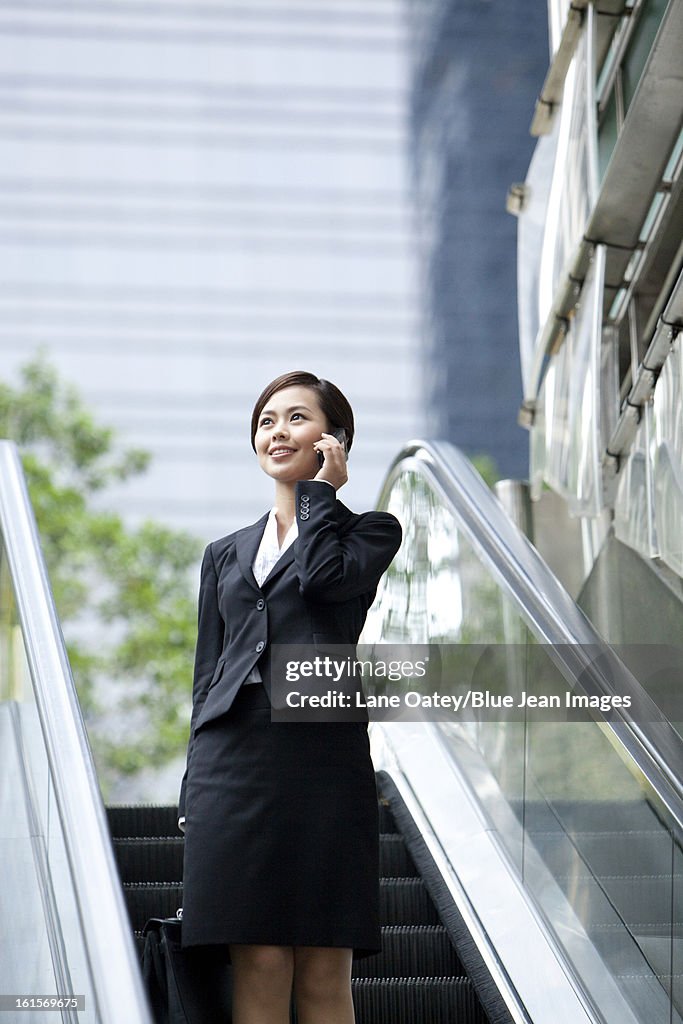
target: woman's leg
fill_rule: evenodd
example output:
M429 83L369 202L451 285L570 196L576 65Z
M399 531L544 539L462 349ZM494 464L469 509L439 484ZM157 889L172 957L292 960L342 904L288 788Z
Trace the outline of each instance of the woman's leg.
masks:
M299 1024L354 1024L355 1020L351 989L352 948L314 947L294 947L294 989Z
M233 1024L289 1024L294 962L293 947L239 944L230 946L230 955L233 967L233 1001L232 1016Z

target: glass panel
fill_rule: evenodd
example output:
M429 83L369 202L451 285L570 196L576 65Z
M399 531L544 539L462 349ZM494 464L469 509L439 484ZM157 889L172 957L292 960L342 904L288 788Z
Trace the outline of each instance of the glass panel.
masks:
M452 513L418 473L406 472L397 479L386 507L400 518L404 531L404 542L383 580L363 633L364 641L380 637L387 643L441 643L441 675L444 692L457 693L480 673L485 672L487 690L516 694L524 687L524 628L510 601L505 598L459 530ZM510 723L506 729L484 716L461 724L453 732L448 722L442 728L469 758L473 773L481 760L494 762L497 787L488 789L485 799L488 813L507 840L508 849L521 868L522 830L518 819L509 809L522 801L524 733L520 723Z
M613 89L604 111L598 134L598 162L600 182L603 180L617 140L619 130L617 112L616 93Z
M597 516L601 510L600 420L601 309L604 274L604 247L598 246L584 283L579 304L561 348L551 359L537 402L539 412L532 427L531 472L533 497L538 497L543 481L568 500L570 514Z
M79 1012L78 1019L99 1020L85 942L79 917L79 910L70 872L64 840L64 835L55 802L54 790L50 784L48 816L44 823L46 833L50 880L60 927L66 945L68 978L71 991L85 995L86 1014Z
M663 366L655 388L652 410L652 434L649 463L653 479L653 493L654 517L659 555L679 576L683 574L683 420L682 403L683 349L678 335Z
M530 441L530 486L532 499L537 500L542 492L544 481L565 480L565 456L568 441L567 432L569 376L566 366L569 355L569 346L565 341L560 350L551 357L538 396Z
M571 931L581 927L588 935L639 1019L657 1024L669 1024L670 1004L668 996L671 946L671 835L655 812L640 784L631 774L603 732L592 720L563 722L541 721L539 712L530 712L528 726L525 852L539 854L555 885L549 884L545 873L527 870L524 881L558 932L564 932L564 946L580 974L582 962L575 958ZM570 902L576 923L572 926L561 909L558 891ZM536 684L547 690L545 671L536 672ZM593 995L600 1004L600 992Z
M552 179L558 145L561 119L555 117L551 134L541 137L536 145L525 183L526 195L523 207L518 217L517 252L518 264L518 284L517 288L521 367L525 398L533 398L532 366L535 347L539 333L550 312L552 301L552 287L541 288L543 251Z
M653 557L657 554L656 541L653 524L651 468L649 450L651 411L650 406L645 406L643 419L637 430L628 459L621 467L615 507L614 529L616 537L621 541L647 557Z
M658 30L670 0L645 0L622 63L622 73L624 104L625 111L627 111L639 84L641 76L651 51Z
M552 135L539 143L529 171L527 209L520 216L518 251L520 306L520 339L525 399L534 400L540 381L537 353L543 340L545 327L558 291L570 272L597 196L598 184L596 118L594 108L594 74L592 65L593 13L591 5L586 12L586 27L581 35L566 77L561 108ZM538 224L538 218L544 215L544 224Z
M668 185L672 185L677 174L677 168L683 154L683 128L681 131L675 144L664 171L662 181Z
M544 267L551 276L551 291L554 296L559 282L568 272L570 262L574 257L597 196L597 153L595 149L597 134L595 114L591 100L593 93L593 75L589 60L590 50L592 14L590 7L587 13L587 29L583 32L567 76L562 105L560 134L548 212L547 230L544 257Z
M649 783L624 756L610 730L589 717L566 720L527 703L524 712L512 719L487 711L433 723L504 846L528 894L533 899L606 1023L621 1024L613 1012L615 991L621 992L638 1019L651 1024L671 1024L679 1019L672 1005L672 994L680 1002L680 986L683 875L680 846ZM522 693L551 698L576 688L551 659L558 649L536 642L513 598L504 596L493 575L459 527L458 517L416 468L398 475L386 504L403 522L406 541L386 575L365 638L453 645L444 659L443 692L467 686L513 695L518 705ZM598 956L585 959L588 940Z
M0 888L0 912L3 922L12 922L11 938L4 939L0 967L0 991L4 993L47 993L55 990L54 977L43 919L43 909L34 856L34 846L24 800L24 778L17 750L17 738L19 731L17 705L4 700L0 705L0 862L2 866L2 884ZM22 1011L22 1020L43 1020L44 1012Z
M592 516L598 515L601 508L600 431L600 366L603 286L604 282L605 248L598 245L583 285L579 304L571 321L570 335L572 344L571 351L569 408L570 439L569 443L567 491L570 513Z
M0 547L0 582L2 625L0 632L0 855L3 883L0 887L0 917L13 925L3 931L3 948L0 960L0 990L4 993L85 995L85 1010L66 1012L61 1019L89 1024L99 1020L74 888L65 849L61 822L55 802L45 746L11 588L4 549ZM45 1010L21 1010L22 1024L41 1023L45 1017Z

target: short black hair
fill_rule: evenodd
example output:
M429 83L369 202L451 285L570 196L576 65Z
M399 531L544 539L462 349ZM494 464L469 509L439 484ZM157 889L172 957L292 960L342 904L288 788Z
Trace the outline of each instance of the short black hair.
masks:
M354 434L354 417L350 403L336 385L309 372L303 371L291 371L277 377L266 386L255 403L251 420L251 443L254 450L259 417L267 402L278 392L288 387L301 386L309 388L316 394L321 408L328 421L331 430L340 427L346 431L346 449L350 450Z

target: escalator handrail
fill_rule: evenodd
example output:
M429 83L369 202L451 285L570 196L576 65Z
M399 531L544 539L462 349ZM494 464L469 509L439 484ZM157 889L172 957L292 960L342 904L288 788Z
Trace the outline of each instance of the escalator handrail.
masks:
M538 639L551 647L550 655L565 677L588 693L600 695L628 694L634 703L628 715L616 708L613 721L592 710L612 743L650 785L668 813L669 824L679 840L683 837L683 780L672 766L683 763L683 740L609 644L605 642L526 537L508 515L500 502L483 480L467 457L448 441L411 440L401 449L390 465L380 495L377 508L386 508L393 483L400 474L410 468L422 473L441 494L468 539L507 595L512 599ZM596 648L600 653L600 662L595 661Z
M12 441L0 440L0 526L48 761L81 927L99 1013L96 1019L111 1024L124 1020L138 1024L151 1024L135 947L111 843L106 813L102 802L96 772L53 598L17 447Z

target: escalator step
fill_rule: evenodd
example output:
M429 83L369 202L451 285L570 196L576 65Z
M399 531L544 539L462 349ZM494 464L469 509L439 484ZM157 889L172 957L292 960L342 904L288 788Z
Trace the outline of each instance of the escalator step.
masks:
M380 918L382 926L382 953L353 962L352 990L358 1020L370 1024L486 1024L486 1018L447 931L440 922L435 907L400 834L387 804L380 802ZM174 805L110 806L107 811L126 902L139 956L144 948L143 926L150 917L174 917L183 903L182 869L184 840L177 829L177 809Z
M173 881L182 877L183 867L183 837L122 837L113 839L114 850L122 881ZM383 877L417 877L417 872L401 838L393 835L384 835L380 847L380 870Z
M355 961L353 965L353 976L357 978L379 978L399 976L413 977L450 976L465 976L466 972L461 963L444 927L440 925L425 926L391 926L382 928L382 953Z
M405 925L438 924L439 920L436 910L420 878L380 879L380 920L383 925ZM182 906L183 894L182 884L179 880L163 882L147 881L124 882L123 887L132 927L141 930L149 917L163 917L174 916L178 907Z
M170 835L148 836L127 836L115 836L113 843L121 878L126 881L171 881L182 877L183 855L183 837ZM383 834L380 838L380 871L383 876L392 877L416 876L417 872L401 837L396 834Z
M437 926L415 928L407 927L382 929L382 952L376 956L363 958L353 962L353 979L375 979L420 978L424 980L431 978L442 978L465 979L466 973L444 929ZM141 959L145 940L140 928L133 933L138 954Z
M112 838L137 836L146 837L158 836L173 837L180 835L177 824L178 808L174 805L111 805L106 808ZM388 804L379 801L379 825L381 834L397 834L397 828Z
M134 883L123 883L124 894L132 928L136 930L142 930L147 920L152 917L175 917L177 908L182 907L183 891L181 882L136 882Z
M381 834L380 839L380 874L385 877L399 877L416 876L417 872L414 864L406 848L403 838L397 834Z
M379 979L365 978L355 980L351 983L357 1020L385 1024L487 1024L487 1019L479 1003L470 978L395 978Z
M180 837L134 838L114 838L113 845L121 879L127 882L174 881L183 877L183 857L184 839Z
M411 878L380 878L380 922L385 925L426 924L439 924L438 914L421 878Z
M161 836L170 837L181 836L177 824L177 807L172 805L113 805L106 808L112 838L139 836L146 837Z

